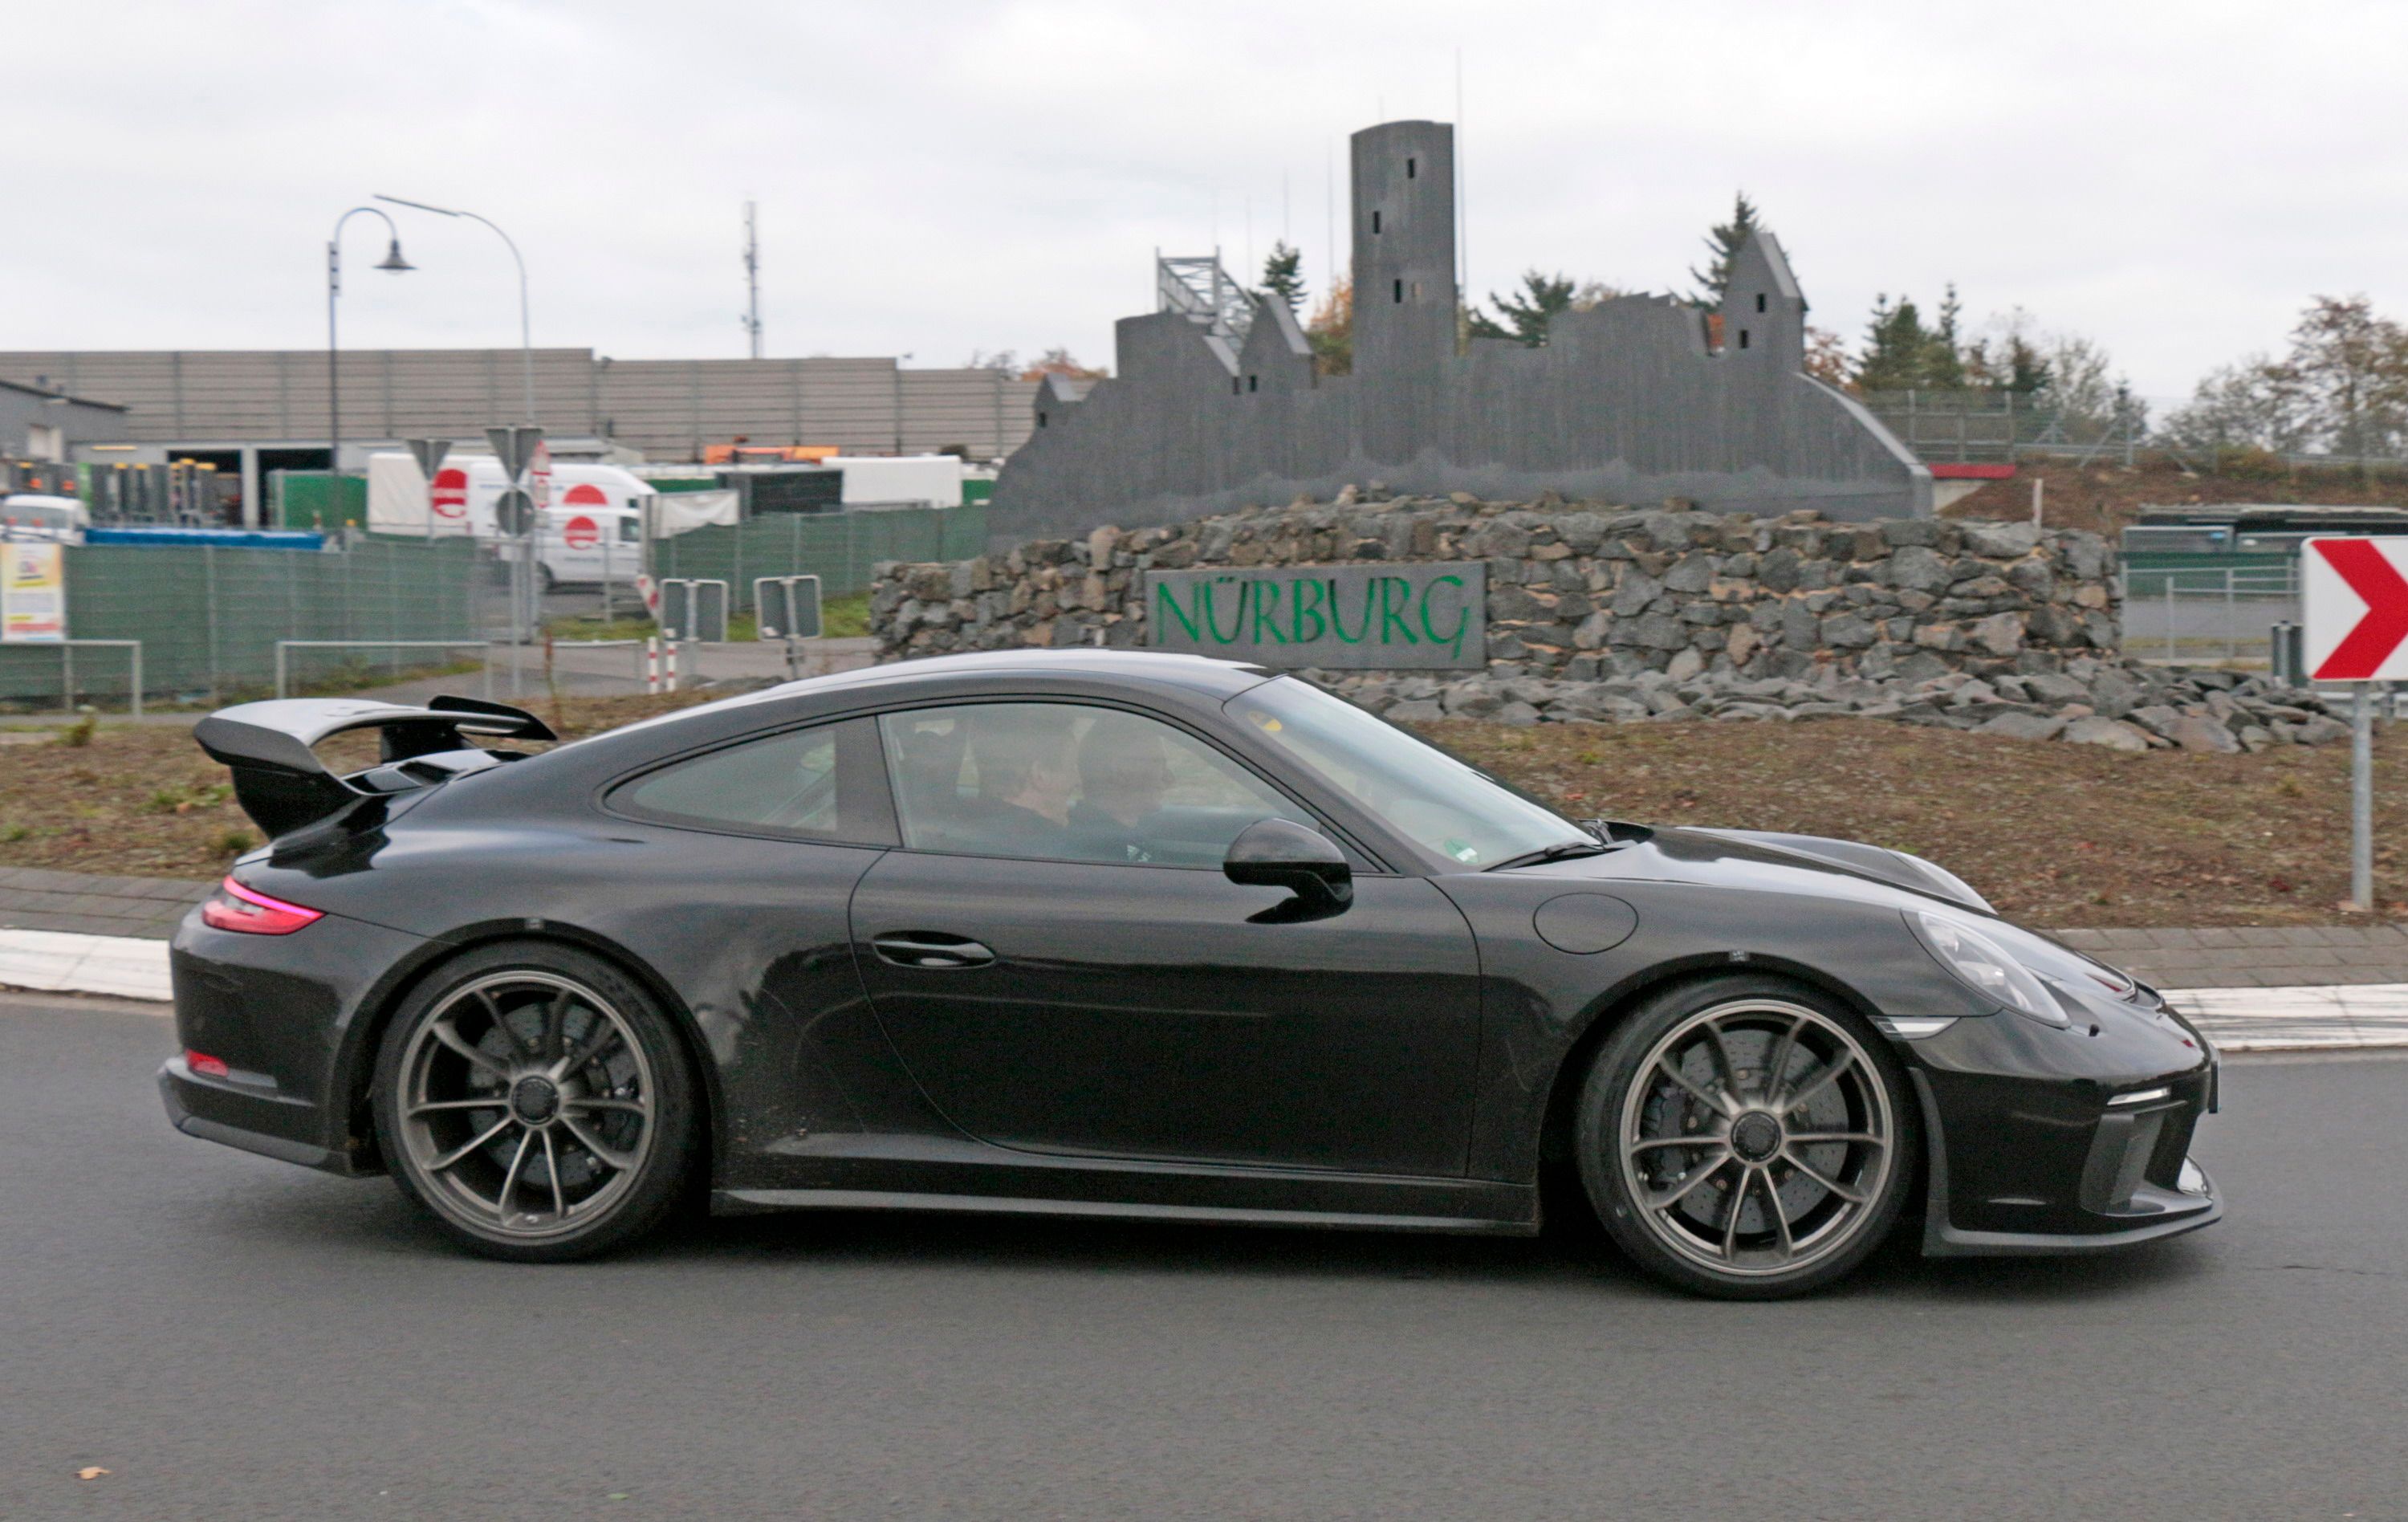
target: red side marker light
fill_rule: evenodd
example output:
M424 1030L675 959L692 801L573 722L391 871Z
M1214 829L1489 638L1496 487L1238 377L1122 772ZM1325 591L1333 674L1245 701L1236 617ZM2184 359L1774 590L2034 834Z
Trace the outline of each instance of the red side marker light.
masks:
M228 1066L222 1059L194 1051L187 1050L185 1056L189 1070L196 1075L222 1079L229 1076Z
M217 893L202 905L203 922L213 928L244 933L277 935L291 934L322 917L322 912L277 899L251 890L228 876L222 881Z

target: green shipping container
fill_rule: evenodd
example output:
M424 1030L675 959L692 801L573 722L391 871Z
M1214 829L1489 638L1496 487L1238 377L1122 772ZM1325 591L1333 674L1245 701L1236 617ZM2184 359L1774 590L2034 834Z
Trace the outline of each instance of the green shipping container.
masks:
M330 507L326 472L284 470L271 473L270 502L275 527L333 530L347 525L365 527L366 517L366 482L365 477L347 474L340 479L339 491Z

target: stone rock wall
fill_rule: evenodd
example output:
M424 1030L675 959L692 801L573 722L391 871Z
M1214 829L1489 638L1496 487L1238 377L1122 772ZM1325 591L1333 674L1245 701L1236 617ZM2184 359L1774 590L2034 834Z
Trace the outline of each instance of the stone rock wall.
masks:
M873 582L869 611L880 661L969 651L1145 643L1145 570L1403 561L1486 563L1487 668L1458 678L1311 673L1395 718L1489 717L1507 723L1861 714L2121 746L2226 750L2330 739L2335 725L2312 697L2229 673L2168 673L2120 659L2121 583L2115 558L2099 535L2014 524L1917 519L1841 524L1806 511L1775 518L1595 509L1545 498L1535 504L1484 503L1467 496L1357 502L1349 492L1334 504L1256 510L1135 532L1102 526L1080 540L1036 540L962 563L882 565Z
M961 564L887 567L873 591L871 613L882 658L1039 644L1143 644L1143 570L1377 561L1486 561L1489 675L1587 680L1656 668L1681 679L1709 671L1749 679L1813 677L1826 668L1875 680L2016 668L2030 658L2115 649L2121 589L2105 542L2087 533L1922 519L1840 525L1805 512L1774 519L1671 511L1621 512L1479 503L1468 498L1263 510L1127 533L1107 526L1080 540L1038 540Z

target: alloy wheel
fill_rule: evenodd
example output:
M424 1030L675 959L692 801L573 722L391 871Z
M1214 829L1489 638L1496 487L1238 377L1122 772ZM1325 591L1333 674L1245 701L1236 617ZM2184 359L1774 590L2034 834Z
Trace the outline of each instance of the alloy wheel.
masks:
M1834 1019L1805 1005L1770 998L1748 998L1714 1005L1680 1021L1653 1045L1624 1095L1616 1135L1625 1186L1647 1232L1670 1250L1718 1275L1756 1278L1793 1273L1844 1250L1871 1218L1892 1172L1898 1147L1887 1088L1857 1038Z
M593 989L570 978L534 969L512 969L480 977L451 992L419 1023L402 1055L397 1106L401 1139L429 1202L476 1229L530 1242L574 1232L608 1213L633 1186L655 1141L659 1088L650 1062L626 1016Z

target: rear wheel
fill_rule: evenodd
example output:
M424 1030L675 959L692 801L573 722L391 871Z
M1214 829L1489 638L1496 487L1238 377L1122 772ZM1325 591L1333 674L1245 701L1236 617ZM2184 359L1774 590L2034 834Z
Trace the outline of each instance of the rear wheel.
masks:
M654 1228L676 1203L695 1149L695 1112L691 1065L666 1016L647 994L608 963L577 950L545 942L480 947L437 971L397 1013L381 1042L373 1098L379 1142L398 1185L460 1243L485 1256L526 1261L566 1260L607 1251Z
M1600 1048L1583 1090L1577 1156L1586 1192L1616 1242L1651 1273L1683 1287L1723 1299L1772 1299L1820 1288L1855 1270L1892 1230L1914 1183L1917 1137L1912 1107L1895 1060L1857 1015L1819 994L1779 979L1738 975L1674 988L1648 1001Z

